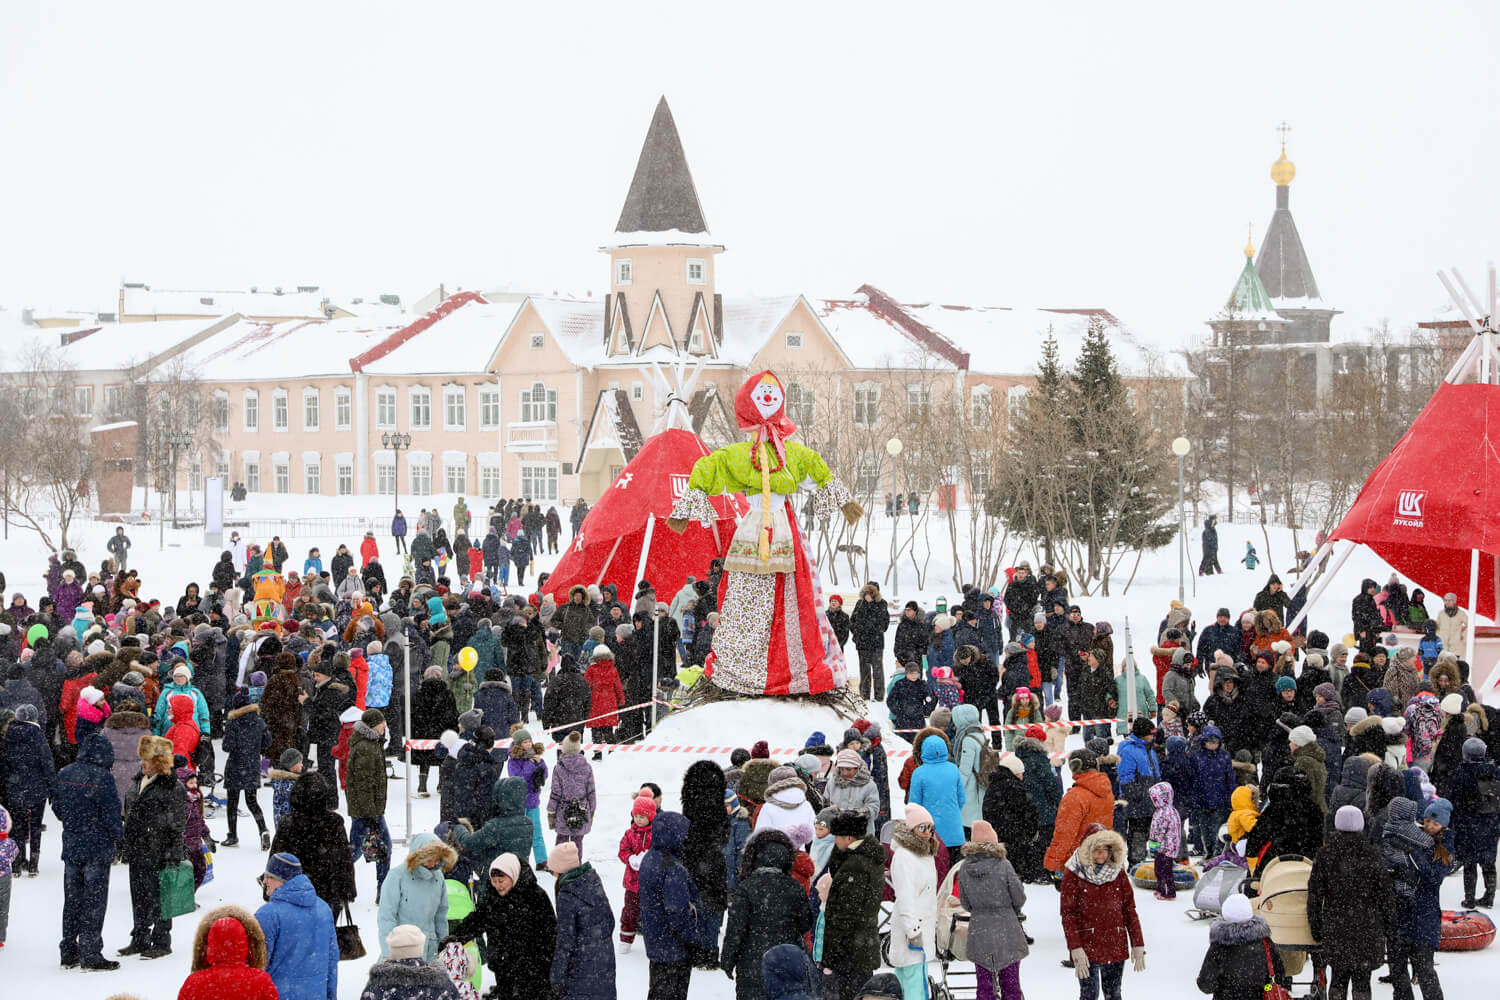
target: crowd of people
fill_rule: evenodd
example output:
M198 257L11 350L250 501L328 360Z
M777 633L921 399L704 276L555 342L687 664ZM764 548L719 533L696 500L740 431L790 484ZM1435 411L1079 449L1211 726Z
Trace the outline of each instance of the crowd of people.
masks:
M597 748L644 737L661 684L692 683L713 642L720 564L661 601L647 580L628 593L576 583L560 603L521 581L558 517L521 501L492 507L478 561L440 557L468 547L470 518L462 500L453 510L454 547L436 511L421 511L410 535L411 568L388 588L373 535L329 560L312 548L297 574L279 537L262 547L233 538L202 587L190 582L176 601L151 594L114 535L110 560L92 574L68 551L50 558L35 609L16 591L0 620L0 948L14 879L37 876L47 810L62 828L61 965L103 971L172 954L174 918L188 914L214 849L237 847L242 802L265 855L259 909L220 908L201 917L182 995L335 999L340 960L358 952L356 863L375 866L378 917L367 999L487 997L615 998L616 957L643 940L652 1000L686 998L695 969L728 974L739 1000L925 998L945 915L962 906L981 999L1020 1000L1028 884L1056 890L1066 955L1084 1000L1120 998L1125 964L1143 972L1146 948L1131 878L1149 861L1159 902L1174 900L1179 862L1234 853L1252 868L1287 853L1313 858L1308 911L1333 1000L1370 997L1372 973L1388 964L1396 998L1442 996L1433 965L1442 879L1461 867L1466 906L1492 907L1500 823L1500 719L1474 697L1460 653L1468 622L1451 594L1429 618L1421 592L1367 581L1351 607L1352 647L1287 621L1298 608L1274 575L1238 618L1224 607L1200 631L1191 610L1173 601L1149 646L1152 670L1124 670L1108 622L1088 623L1063 571L1017 563L1000 587L892 611L873 581L846 612L836 596L825 613L838 644L854 643L860 695L887 703L890 723L862 717L835 739L816 731L792 760L774 761L766 741L687 767L674 811L654 783L636 790L617 850L625 902L616 912L584 847L598 818ZM1270 932L1244 896L1233 896L1212 928L1197 985L1220 999L1247 997L1286 977L1278 964L1255 960ZM389 765L411 738L422 798L436 769L439 822L395 853L387 822ZM102 935L111 866L127 867L133 931L108 955ZM489 556L490 540L509 547L517 593ZM258 583L267 567L285 577L272 609ZM912 747L899 770L887 764L891 731Z

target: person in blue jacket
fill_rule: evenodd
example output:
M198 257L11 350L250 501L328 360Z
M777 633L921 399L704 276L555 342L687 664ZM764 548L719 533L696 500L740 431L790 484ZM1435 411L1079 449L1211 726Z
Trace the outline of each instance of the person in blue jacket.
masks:
M640 924L649 963L649 996L663 1000L687 1000L693 963L712 945L697 915L704 911L704 903L682 856L689 825L687 817L678 812L659 812L653 822L652 845L639 867ZM716 926L713 930L713 943L718 938Z
M206 737L210 732L210 716L207 702L202 692L192 684L192 669L185 663L179 663L172 670L170 683L163 686L153 714L153 735L163 736L171 724L171 714L169 708L169 698L180 693L192 697L194 704L194 722L202 736Z
M1131 733L1119 745L1118 787L1127 804L1125 810L1127 822L1126 835L1130 864L1134 866L1145 860L1150 823L1154 809L1148 793L1151 786L1159 782L1162 776L1160 762L1153 744L1155 728L1149 717L1138 717L1131 723Z
M337 1000L339 951L333 915L327 904L319 898L294 855L283 852L271 855L260 881L267 902L254 914L265 935L267 958L266 970L273 980L281 1000Z
M1196 747L1191 747L1188 758L1192 767L1191 830L1193 849L1206 857L1216 854L1218 831L1228 818L1236 782L1232 759L1223 744L1222 732L1216 725L1208 725L1203 729Z
M923 807L932 815L936 832L945 845L949 845L950 864L958 862L958 850L966 840L962 819L962 811L965 801L964 783L957 766L949 760L948 748L944 740L928 739L922 742L921 754L922 762L912 774L909 792L909 802Z
M59 771L52 798L52 809L62 823L63 899L61 963L64 968L79 966L86 970L108 971L119 968L119 963L102 957L102 930L107 907L110 873L119 840L123 837L122 806L111 772L114 759L113 748L105 736L95 733L80 742L78 760Z
M398 508L395 513L391 526L391 533L395 542L395 549L398 554L407 552L406 538L407 532L407 523L402 511Z

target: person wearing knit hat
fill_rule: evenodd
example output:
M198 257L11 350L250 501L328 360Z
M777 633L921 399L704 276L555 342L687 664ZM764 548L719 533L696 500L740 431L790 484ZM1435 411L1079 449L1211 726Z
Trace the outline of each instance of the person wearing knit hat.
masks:
M372 708L365 710L360 717L361 722L372 729L385 724L386 720L383 712L378 709Z
M1464 714L1464 709L1463 698L1461 694L1455 692L1447 695L1442 698L1440 704L1441 711L1445 714L1451 716L1460 716Z
M1283 675L1278 678L1275 683L1276 692L1284 698L1288 691L1295 697L1296 689L1296 682L1294 678Z
M1316 742L1316 737L1312 729L1305 725L1299 725L1291 729L1288 739L1293 749L1305 747Z
M548 855L547 860L547 870L559 879L580 866L581 861L578 847L573 841L561 841L555 845Z
M834 772L826 786L825 798L829 806L841 811L861 811L866 820L864 833L872 835L877 832L877 823L880 810L880 801L877 788L861 755L851 749L843 749L834 760Z
M1359 808L1353 805L1341 806L1336 812L1334 825L1337 831L1347 833L1362 833L1364 829L1364 814Z
M1439 797L1431 800L1423 813L1423 828L1430 836L1435 836L1450 826L1453 809L1452 803L1447 799Z
M1033 724L1026 727L1023 733L1023 738L1033 739L1044 742L1047 737L1047 730L1038 724Z
M264 879L273 879L280 883L286 883L303 874L300 860L294 855L284 852L279 852L269 856L263 876Z
M750 751L750 759L769 759L770 755L769 750L769 743L765 740L758 740L752 744Z
M1018 756L1014 754L1010 754L1001 759L999 766L1004 768L1013 774L1018 778L1024 778L1025 766L1023 760Z
M807 786L791 766L781 765L772 770L768 777L763 804L755 819L754 832L773 828L791 837L794 846L800 849L806 848L812 839L815 822L815 811L808 799Z
M294 748L287 748L280 756L278 760L278 766L281 770L288 771L292 771L304 763L304 758L300 751Z
M551 776L549 796L546 805L547 826L555 832L558 845L570 840L581 852L584 837L590 832L597 803L595 777L590 763L584 754L581 733L574 731L568 733L560 746L558 759Z
M1313 690L1314 697L1322 703L1326 703L1337 704L1339 700L1337 690L1331 682L1324 682L1315 686Z
M1255 919L1252 906L1248 898L1241 893L1235 893L1225 899L1221 906L1221 916L1224 921L1231 924L1241 924L1248 923Z
M927 991L926 964L929 956L936 957L937 897L937 873L935 856L941 847L933 816L923 805L912 802L905 807L903 820L894 827L890 843L891 853L888 880L896 901L889 924L891 946L887 959L904 988L906 997L925 996ZM927 740L925 747L939 741Z
M999 844L999 840L995 830L991 824L984 820L978 820L972 827L968 842L978 844Z
M393 986L398 981L403 989L419 986L433 985L434 989L447 981L446 973L423 962L426 940L422 929L410 924L396 925L386 936L385 940L389 963L400 962L414 970L409 973L403 973L400 977L377 971L378 965L370 970L370 988L372 992L388 975Z

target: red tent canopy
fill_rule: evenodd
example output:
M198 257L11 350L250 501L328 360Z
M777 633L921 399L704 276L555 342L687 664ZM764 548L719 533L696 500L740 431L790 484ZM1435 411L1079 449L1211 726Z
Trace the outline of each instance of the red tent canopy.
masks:
M676 499L686 491L693 463L710 451L692 431L673 428L651 436L589 512L578 533L550 577L545 591L562 604L571 585L615 584L621 599L628 604L634 590L643 547L647 544L648 522L652 521L647 558L639 577L650 581L661 600L667 600L682 587L688 574L704 580L711 560L722 555L731 540L739 517L748 512L748 505L741 495L726 495L710 498L719 519L713 529L706 529L694 520L680 536L664 525Z
M1495 619L1500 578L1500 492L1492 496L1490 489L1500 489L1500 385L1443 383L1400 442L1370 475L1349 512L1331 534L1328 542L1342 539L1366 545L1399 572L1433 594L1456 593L1460 606L1476 609L1484 618ZM1480 552L1477 601L1468 594L1473 551Z

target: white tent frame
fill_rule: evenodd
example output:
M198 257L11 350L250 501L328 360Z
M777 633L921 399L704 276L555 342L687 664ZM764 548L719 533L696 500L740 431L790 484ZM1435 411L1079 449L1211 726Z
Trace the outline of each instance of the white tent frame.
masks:
M1500 348L1497 344L1497 277L1495 264L1488 267L1488 310L1484 309L1456 269L1450 269L1451 277L1439 271L1437 277L1474 332L1474 337L1444 378L1445 383L1456 384L1472 378L1479 384L1500 385ZM1332 565L1313 589L1302 609L1286 627L1293 631L1307 616L1349 557L1362 543L1350 542L1339 554ZM1465 660L1472 664L1473 660L1478 601L1477 597L1480 551L1474 548L1471 553L1467 609L1469 617L1465 646ZM1289 592L1292 597L1300 592L1322 562L1333 552L1333 540L1324 542L1309 561ZM1496 605L1500 609L1500 555L1494 557Z

